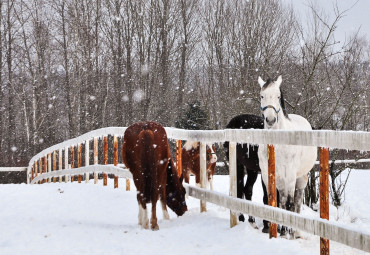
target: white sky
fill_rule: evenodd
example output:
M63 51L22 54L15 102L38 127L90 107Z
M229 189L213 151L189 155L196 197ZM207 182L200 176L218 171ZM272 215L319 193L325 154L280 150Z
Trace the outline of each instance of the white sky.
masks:
M345 38L351 35L355 32L360 28L360 34L365 36L368 41L370 41L370 0L282 0L283 3L288 4L292 4L295 9L299 14L298 17L302 17L302 21L305 22L309 8L308 6L310 2L313 2L316 6L320 7L325 14L329 15L331 22L334 17L333 5L337 3L340 11L343 11L347 9L351 8L346 14L346 16L339 22L337 30L335 33L335 39L343 42Z

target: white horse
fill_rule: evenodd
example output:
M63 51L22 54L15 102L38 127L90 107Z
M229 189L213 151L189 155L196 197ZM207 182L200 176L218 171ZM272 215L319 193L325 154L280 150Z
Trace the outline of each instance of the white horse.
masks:
M307 174L314 166L317 156L317 147L309 146L283 145L278 144L273 146L275 147L276 186L279 194L280 202L279 207L299 214L303 197L303 192L308 180ZM306 119L299 115L291 114L286 114L283 96L280 87L283 79L280 75L276 81L271 81L270 79L266 82L259 77L258 82L261 88L260 94L261 98L261 109L264 120L264 128L276 130L312 130L310 123ZM268 180L268 168L267 145L260 145L258 152L259 162L263 180L267 188ZM291 233L291 238L300 238L299 232L290 231ZM281 227L281 236L286 236L287 232L287 227Z

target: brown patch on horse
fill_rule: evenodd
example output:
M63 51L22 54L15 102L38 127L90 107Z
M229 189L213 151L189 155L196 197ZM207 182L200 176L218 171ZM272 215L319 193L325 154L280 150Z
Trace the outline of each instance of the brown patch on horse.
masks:
M128 127L125 132L122 153L123 162L133 175L133 179L137 190L137 198L139 206L139 224L148 229L148 221L146 207L146 203L152 203L151 227L154 231L159 229L157 222L156 211L156 202L160 199L165 220L168 216L166 204L179 216L183 215L187 208L185 201L185 190L182 184L182 178L178 178L169 149L167 136L164 128L159 123L153 122L138 122Z
M195 142L187 141L184 146L182 150L182 163L183 175L186 183L189 183L190 174L195 175L196 183L200 184L200 146L199 142L193 143ZM207 177L208 181L211 181L215 172L216 162L211 162L217 160L218 157L214 158L215 148L212 144L212 151L210 146L207 144L206 154L207 152L207 159L206 163L207 173ZM213 154L212 152L213 149ZM212 159L213 156L213 161Z

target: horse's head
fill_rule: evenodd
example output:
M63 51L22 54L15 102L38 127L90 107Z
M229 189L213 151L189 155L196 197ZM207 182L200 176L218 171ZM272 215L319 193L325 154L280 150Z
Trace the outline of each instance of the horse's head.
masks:
M178 176L172 160L170 157L169 162L167 168L167 180L166 187L167 205L170 209L174 211L178 216L182 216L187 210L187 206L185 201L185 197L186 191L182 184L183 179L183 175L181 173L180 179Z
M213 163L217 162L217 157L215 149L215 146L212 144L207 144L206 155L207 155L206 160L207 158L207 166L209 162L209 164L213 164Z
M276 125L279 120L278 116L283 107L281 106L282 98L282 94L280 88L282 82L282 78L280 74L276 81L273 81L269 79L265 82L261 77L258 78L258 82L261 88L260 94L261 100L261 107L262 114L266 128L272 128Z

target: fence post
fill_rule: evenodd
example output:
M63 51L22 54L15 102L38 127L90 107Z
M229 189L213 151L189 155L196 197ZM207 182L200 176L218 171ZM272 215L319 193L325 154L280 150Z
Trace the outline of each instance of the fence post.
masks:
M35 170L37 166L36 167L37 162L36 164L37 161L35 161L31 169L31 182L34 178L34 170ZM27 178L29 178L28 175ZM30 183L30 181L27 182Z
M96 164L98 164L98 138L95 137L94 140L94 149L93 147L94 153L93 162L94 166ZM97 184L98 182L98 172L94 172L94 184Z
M233 197L237 197L237 185L236 174L237 170L236 153L236 142L229 142L229 178L230 184L229 182L230 187L229 191L229 195ZM237 225L237 213L233 211L230 210L230 228L231 228Z
M39 166L39 173L41 175L43 171L42 163L43 159L44 158L40 158L39 161L40 161ZM38 182L39 184L43 183L43 180L41 180ZM38 175L38 174L36 174L36 178Z
M38 175L38 164L36 159L35 164L35 177L39 176ZM41 163L41 158L40 161Z
M59 149L59 153L58 155L59 157L58 162L59 166L58 169L61 170L62 170L63 166L63 158L62 149ZM63 182L62 181L62 176L59 176L59 183Z
M320 183L320 218L329 220L329 149L320 147L319 150L319 157L320 163L319 167ZM329 240L324 238L320 237L320 254L323 255L329 255Z
M77 157L78 167L79 169L82 165L82 144L78 144L77 147L78 145L78 153ZM82 175L80 173L78 176L78 183L81 183L82 179Z
M51 172L51 156L50 152L47 156L47 161L48 159L47 166L47 172ZM47 180L48 184L49 183L51 182L51 178L50 176Z
M64 153L65 155L65 159L64 157L65 161L65 169L68 169L69 168L68 159L69 158L68 153L68 147L65 147ZM65 183L69 182L68 181L68 175L65 175Z
M103 155L104 165L107 165L108 163L108 137L106 136L104 136L103 141ZM104 172L103 175L103 185L106 186L107 186L107 173Z
M206 188L207 184L206 162L206 143L200 142L200 187L202 188ZM206 201L200 200L200 211L202 212L206 212Z
M85 142L85 166L89 166L89 142L91 141L87 140ZM85 173L85 183L88 183L89 181L90 173Z
M71 169L75 168L75 159L74 161L75 155L74 150L74 146L71 146L70 151L71 149ZM75 175L71 174L71 182L74 182L74 176Z
M176 140L176 166L178 177L180 177L182 173L182 141L180 140Z
M42 174L43 173L47 173L47 156L44 156L44 159L43 170L39 172ZM43 180L39 182L41 183L43 183L47 182L47 179L43 178L45 179L41 179Z
M118 138L119 137L115 136L113 138L113 143L114 159L114 166L117 166L118 164ZM114 176L114 188L118 188L118 176Z
M273 207L277 207L276 181L275 156L274 146L272 145L268 145L268 205ZM270 222L269 235L270 238L277 238L277 224L275 223Z
M53 153L53 166L52 171L58 170L56 168L56 150L54 150ZM53 177L53 182L56 183L56 178L58 177Z

